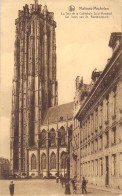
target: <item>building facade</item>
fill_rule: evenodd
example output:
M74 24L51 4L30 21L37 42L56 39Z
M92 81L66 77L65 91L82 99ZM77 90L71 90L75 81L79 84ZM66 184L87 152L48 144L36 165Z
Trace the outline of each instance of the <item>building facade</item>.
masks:
M9 160L4 158L0 157L0 179L8 179L9 175L9 169L10 165Z
M49 177L58 175L59 177L62 173L62 176L65 176L66 174L70 175L70 170L69 172L70 166L69 168L70 164L68 156L69 152L69 146L68 146L71 133L72 129L73 104L73 102L70 103L61 105L49 108L45 113L44 119L42 125L41 123L40 130L38 136L38 149L33 147L28 149L28 160L29 166L28 171L29 171L28 175L31 176L38 176Z
M92 74L92 83L86 89L85 91L80 87L85 85L81 80L78 84L80 85L76 89L76 93L74 107L75 107L74 112L73 135L71 145L70 159L72 160L70 168L72 172L71 171L71 176L77 176L77 179L81 182L83 176L85 176L89 183L100 186L107 186L117 188L122 188L122 123L122 104L121 100L122 96L122 33L112 33L110 38L109 45L113 51L112 57L109 59L107 64L102 72L97 72L95 69Z
M48 176L52 174L59 173L59 169L66 169L66 163L63 162L60 167L60 160L66 160L68 131L71 127L71 120L73 112L73 103L66 104L58 107L58 84L56 78L56 32L55 34L56 23L54 20L54 13L48 11L47 6L42 9L42 5L39 5L37 0L35 0L34 4L30 5L30 9L26 4L18 13L18 17L15 21L16 28L15 39L14 66L14 74L12 96L11 128L10 155L11 159L10 162L12 174L17 174L21 176L39 176L41 175ZM63 143L61 137L65 139Z

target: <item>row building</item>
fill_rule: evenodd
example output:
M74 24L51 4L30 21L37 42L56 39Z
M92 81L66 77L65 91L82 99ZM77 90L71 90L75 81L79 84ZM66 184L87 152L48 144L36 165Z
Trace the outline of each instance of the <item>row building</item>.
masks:
M9 175L9 170L10 164L8 159L1 157L0 158L0 180L4 179L8 179Z
M112 33L110 38L109 45L112 49L112 57L108 61L103 71L99 72L95 69L92 73L92 81L90 85L83 83L83 78L77 77L76 82L76 92L74 102L73 127L71 146L70 159L71 157L71 163L70 167L71 171L71 177L76 176L77 180L81 182L83 175L87 179L89 183L100 186L108 186L118 188L122 187L122 122L122 100L121 102L122 94L122 33Z

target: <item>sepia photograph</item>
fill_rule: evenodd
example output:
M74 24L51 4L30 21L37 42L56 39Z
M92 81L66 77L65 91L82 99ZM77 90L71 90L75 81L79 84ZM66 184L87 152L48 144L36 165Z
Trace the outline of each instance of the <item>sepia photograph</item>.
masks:
M0 196L62 196L66 195L113 196L122 196L122 0L63 0L59 1L55 0L1 0L1 10L0 53L1 60L0 65Z

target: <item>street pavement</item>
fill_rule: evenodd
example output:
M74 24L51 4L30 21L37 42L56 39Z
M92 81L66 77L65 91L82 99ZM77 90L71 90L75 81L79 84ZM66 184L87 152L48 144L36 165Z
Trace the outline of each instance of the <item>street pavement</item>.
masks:
M65 189L64 187L62 188L61 184L56 182L55 180L38 180L34 179L32 180L16 180L14 181L15 187L15 192L14 196L64 196L65 194ZM97 189L89 187L87 189L88 194L87 195L90 196L122 196L122 194L116 193L115 191L113 192ZM9 187L10 181L8 180L0 180L0 196L9 196ZM80 196L83 196L87 194L81 194L81 190L77 190L77 192L76 196L82 195ZM72 185L70 185L71 192L71 196L72 194L73 196Z

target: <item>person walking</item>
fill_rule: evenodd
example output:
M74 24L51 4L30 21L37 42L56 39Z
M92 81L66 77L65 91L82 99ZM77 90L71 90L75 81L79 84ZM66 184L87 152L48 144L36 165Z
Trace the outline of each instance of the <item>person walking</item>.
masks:
M87 193L86 188L87 181L86 181L85 177L83 177L82 184L82 194Z
M10 194L12 196L14 195L14 185L12 180L9 186Z
M56 178L56 183L58 183L59 179L57 175Z
M62 183L62 177L63 177L61 173L60 178L60 183Z
M69 194L67 195L71 194L70 189L70 184L68 179L67 178L65 185L65 194Z
M63 189L64 181L64 177L62 177L61 180L62 187Z
M76 181L74 179L70 182L72 182L73 190L73 194L76 194Z

